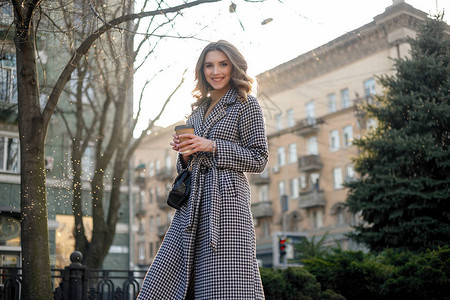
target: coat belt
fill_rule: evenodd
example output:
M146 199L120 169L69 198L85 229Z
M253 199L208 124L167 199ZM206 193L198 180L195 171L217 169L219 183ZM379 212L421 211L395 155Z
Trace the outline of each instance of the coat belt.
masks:
M216 251L220 232L220 219L222 206L221 195L219 188L219 174L220 170L215 166L213 159L207 156L200 156L192 170L193 174L192 175L194 179L194 187L191 191L189 208L190 214L189 222L187 229L192 230L196 230L196 226L198 223L198 215L200 204L200 199L202 197L206 173L210 173L211 179L211 186L206 188L211 188L211 209L209 219L209 234L210 244L214 251Z

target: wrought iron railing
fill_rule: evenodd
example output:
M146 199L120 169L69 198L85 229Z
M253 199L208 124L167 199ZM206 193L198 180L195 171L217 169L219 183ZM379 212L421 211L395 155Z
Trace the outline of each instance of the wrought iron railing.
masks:
M125 270L103 269L88 269L80 263L82 260L82 254L76 250L70 257L72 263L63 269L52 268L52 279L55 286L53 293L53 300L61 300L65 299L78 300L92 300L96 299L113 300L135 300L140 290L140 285L145 275L145 270ZM0 286L0 299L17 300L21 299L21 293L22 279L21 268L17 267L0 267L0 275L3 280L3 285Z

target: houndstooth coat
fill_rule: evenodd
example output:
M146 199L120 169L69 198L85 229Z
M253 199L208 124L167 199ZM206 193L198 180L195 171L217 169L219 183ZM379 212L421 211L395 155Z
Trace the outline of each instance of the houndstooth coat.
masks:
M189 160L193 162L191 198L176 212L162 244L145 278L138 299L173 300L180 299L264 299L263 291L256 256L255 236L250 207L250 188L244 172L259 173L264 170L268 159L268 148L262 111L255 97L249 95L247 101L239 101L236 90L230 89L203 122L206 106L201 106L193 113L186 123L194 125L196 135L216 141L217 153L197 153ZM177 163L178 173L182 170L180 158Z

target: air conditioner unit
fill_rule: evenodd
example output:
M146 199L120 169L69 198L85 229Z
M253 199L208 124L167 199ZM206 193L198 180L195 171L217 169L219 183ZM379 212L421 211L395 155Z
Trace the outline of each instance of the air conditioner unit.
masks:
M54 158L52 157L47 157L49 156L45 157L45 169L49 171L50 170L54 167L53 166Z
M272 173L276 174L277 173L279 172L279 166L277 165L275 166L273 166L272 169Z

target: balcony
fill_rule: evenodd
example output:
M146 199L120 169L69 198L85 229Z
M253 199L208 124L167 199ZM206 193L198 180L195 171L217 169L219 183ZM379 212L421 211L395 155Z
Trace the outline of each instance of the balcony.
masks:
M164 236L168 229L170 225L170 223L167 223L157 226L157 235L160 237L164 237Z
M170 180L174 179L173 172L173 171L174 170L166 168L168 169L163 169L157 170L156 175L157 180L162 181Z
M136 213L136 217L139 218L144 218L145 216L145 208L141 207L139 207Z
M307 118L298 121L295 127L296 129L296 133L301 136L305 136L317 133L319 130L318 124L319 125L325 122L323 120L322 118Z
M250 174L249 179L251 184L258 185L268 184L270 183L270 179L268 171L267 172L267 168L263 173L259 174Z
M299 157L298 161L298 165L299 171L303 172L316 170L320 170L323 166L319 155L306 155L308 156L303 156Z
M320 207L322 207L326 205L326 201L325 199L323 190L317 190L316 189L309 191L301 193L300 192L299 199L299 208L303 208L305 209L322 206Z
M251 208L252 216L255 218L272 217L274 213L273 212L272 206L272 202L268 201L265 201L261 202L251 203Z

